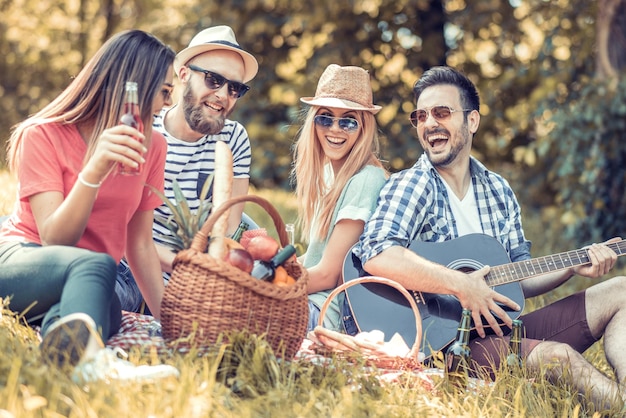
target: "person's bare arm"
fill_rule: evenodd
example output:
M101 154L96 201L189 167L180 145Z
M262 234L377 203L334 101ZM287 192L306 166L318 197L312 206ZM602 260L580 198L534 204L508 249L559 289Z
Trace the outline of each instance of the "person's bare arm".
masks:
M525 297L532 297L543 294L561 285L576 274L584 277L593 278L597 278L609 272L614 266L617 260L617 255L607 244L621 241L621 238L617 237L600 244L595 243L587 248L589 257L591 264L583 265L575 267L565 270L538 276L521 282Z
M139 288L152 314L156 319L160 318L160 308L164 290L164 285L162 277L161 267L152 236L153 211L139 211L134 214L129 223L126 254L126 258Z
M160 244L155 243L155 247L157 252L160 263L161 268L163 272L171 273L173 269L172 264L176 254L170 247Z
M307 289L309 294L328 289L332 289L336 287L341 279L343 264L346 255L350 249L357 241L363 230L364 222L359 220L351 220L345 219L338 222L335 226L327 244L320 262L316 265L307 269L309 276L308 288Z
M229 219L228 221L227 232L228 235L232 235L236 230L241 220L245 205L245 203L240 203L242 204L235 205L230 208ZM249 178L233 178L231 198L246 195L248 194L249 184Z

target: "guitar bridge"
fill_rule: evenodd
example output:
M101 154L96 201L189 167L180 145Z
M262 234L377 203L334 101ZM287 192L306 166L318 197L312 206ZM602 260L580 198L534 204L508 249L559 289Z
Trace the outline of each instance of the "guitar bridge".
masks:
M418 304L420 303L425 304L426 302L423 296L422 292L411 290L413 297Z

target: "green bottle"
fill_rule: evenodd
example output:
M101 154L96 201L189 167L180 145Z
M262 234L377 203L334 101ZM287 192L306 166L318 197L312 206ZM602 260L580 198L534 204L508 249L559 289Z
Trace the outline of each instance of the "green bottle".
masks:
M265 281L271 281L274 279L276 268L283 264L296 254L296 250L294 246L289 244L282 249L268 262L261 260L255 260L253 268L250 274L253 277Z
M464 308L455 340L446 351L445 358L446 367L445 372L446 379L450 387L454 389L459 389L466 390L468 383L468 374L470 363L470 357L471 351L469 345L472 318L470 310Z
M506 359L508 369L512 372L518 370L522 367L521 346L522 336L523 332L522 331L523 324L522 320L517 319L512 321L513 325L510 340L510 351Z
M238 242L240 241L243 234L243 233L249 229L249 224L244 221L241 221L237 229L232 236L232 239Z

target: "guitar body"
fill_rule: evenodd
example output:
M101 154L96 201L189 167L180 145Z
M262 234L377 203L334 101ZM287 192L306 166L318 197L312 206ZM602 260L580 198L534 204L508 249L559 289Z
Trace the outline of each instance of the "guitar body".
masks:
M415 340L416 336L415 317L406 298L395 288L377 283L368 283L351 287L346 290L346 299L351 309L359 330L379 329L388 337L398 332L410 346ZM413 242L408 249L427 259L450 268L466 272L474 271L486 265L494 266L510 263L508 255L500 243L492 237L482 234L471 234L456 239L439 243ZM412 292L416 300L422 320L422 340L419 348L429 358L435 352L443 349L454 340L461 316L462 307L457 298L453 296L418 292ZM345 282L364 276L370 276L363 269L359 260L350 250L344 262L343 277ZM523 309L525 300L519 281L494 286L494 290L508 297L517 303ZM501 305L512 319L518 318L522 311L515 311Z

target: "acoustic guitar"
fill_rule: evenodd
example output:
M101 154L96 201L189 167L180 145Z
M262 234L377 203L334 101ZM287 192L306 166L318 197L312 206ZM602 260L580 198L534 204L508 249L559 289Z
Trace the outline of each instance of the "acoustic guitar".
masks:
M503 305L500 305L512 319L518 318L525 304L525 299L521 288L520 281L540 275L590 263L587 249L581 249L512 263L503 246L493 237L482 234L470 234L459 238L439 243L415 241L408 248L423 257L453 269L465 272L475 271L486 265L491 266L490 272L485 276L486 283L498 292L510 298L521 307L521 311L515 311ZM359 331L377 329L390 336L397 332L408 342L414 341L416 337L415 324L415 316L406 299L396 288L377 283L369 283L350 287L346 291L346 300L351 310ZM455 338L462 310L461 304L455 296L411 291L417 303L422 321L422 339L420 347L428 360L435 352L445 349ZM351 249L346 256L343 267L343 278L344 282L368 275ZM626 254L626 240L607 245L620 256Z

